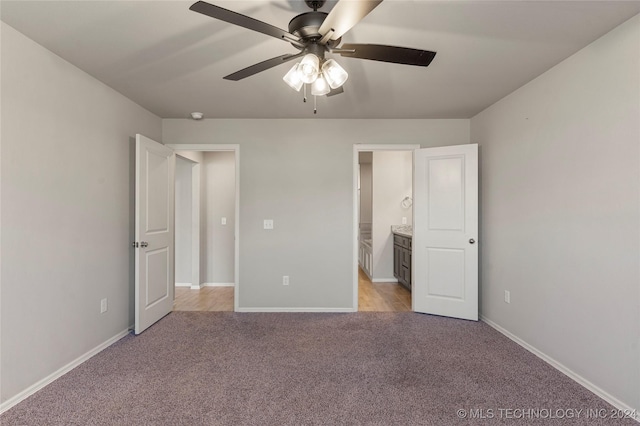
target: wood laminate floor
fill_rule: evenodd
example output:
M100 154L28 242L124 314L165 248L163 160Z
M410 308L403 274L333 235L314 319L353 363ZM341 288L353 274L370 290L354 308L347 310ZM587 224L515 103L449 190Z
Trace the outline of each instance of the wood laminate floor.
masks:
M359 284L359 311L386 312L411 312L411 292L398 283L372 283L364 272L359 268L358 272Z
M411 293L399 283L372 283L363 271L359 268L359 311L384 312L411 312ZM205 287L199 290L192 290L187 287L176 287L175 292L174 311L234 311L234 287Z
M175 292L174 311L234 311L234 287L205 287L199 290L193 290L188 287L176 287Z

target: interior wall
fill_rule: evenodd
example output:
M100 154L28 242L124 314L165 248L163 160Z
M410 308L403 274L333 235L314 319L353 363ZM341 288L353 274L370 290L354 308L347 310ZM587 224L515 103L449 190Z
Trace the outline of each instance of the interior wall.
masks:
M372 224L372 251L373 263L372 280L390 282L396 281L393 274L393 236L391 232L391 225L401 225L403 216L407 218L407 224L412 224L412 209L406 209L401 206L402 200L407 196L412 196L412 180L413 156L411 151L374 151L372 167Z
M627 405L640 410L640 240L640 127L640 16L636 16L531 82L471 119L472 141L480 144L481 197L481 314ZM504 290L511 292L511 304L504 303Z
M191 269L192 273L191 278L187 281L193 286L199 286L203 283L202 278L204 275L204 267L201 258L206 249L206 235L201 231L205 228L206 220L206 187L205 174L201 167L204 162L204 153L200 151L176 151L177 154L193 162L197 167L194 168L191 187L198 186L196 189L198 195L197 206L198 211L194 213L192 208L192 217L191 222L192 226L197 224L198 234L193 228L191 231L191 252L194 256L191 256ZM194 235L197 235L197 241L193 241Z
M198 122L186 119L164 119L163 124L163 141L170 144L240 144L240 150L240 283L238 303L241 310L314 310L351 310L353 306L353 202L353 144L417 144L427 147L469 143L469 120L325 120L303 119L262 120L258 119L205 119ZM274 230L263 230L263 219L274 219ZM282 286L283 275L290 276L290 285Z
M201 164L204 160L204 153L200 151L176 151L176 153L185 158L192 161L192 162Z
M204 268L202 278L205 284L223 285L234 284L235 253L235 153L230 151L222 151L220 152L205 152L203 164L205 187L205 196L203 204L205 205L204 225L201 237L204 241L205 249L202 254L202 263ZM222 217L226 218L226 224L222 224Z
M193 163L176 155L175 190L175 279L176 284L191 285L192 277L192 173ZM200 283L195 283L192 285L197 285Z
M372 220L372 163L361 163L360 166L360 223L367 223L371 224Z
M2 260L0 300L2 345L0 351L1 363L0 400L4 402L111 338L127 330L133 322L133 304L132 263L134 174L133 159L135 133L142 133L160 142L162 129L160 119L3 23L1 27L2 153L1 160L1 221L3 225L0 244ZM100 300L108 298L108 311L100 315Z

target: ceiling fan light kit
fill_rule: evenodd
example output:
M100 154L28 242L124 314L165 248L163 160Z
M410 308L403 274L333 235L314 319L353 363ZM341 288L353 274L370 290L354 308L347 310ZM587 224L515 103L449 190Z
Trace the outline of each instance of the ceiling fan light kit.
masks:
M291 88L299 92L304 84L301 78L300 72L298 70L300 63L296 63L283 78L284 82L288 84Z
M307 84L311 84L317 79L319 70L319 58L312 53L308 53L302 60L297 68L301 79L303 83Z
M322 75L319 75L313 83L311 88L311 92L313 96L323 96L329 93L330 89L329 85L326 80Z
M333 59L328 59L322 66L322 70L323 74L327 81L329 85L332 89L336 89L344 84L348 78L348 73Z
M308 54L301 63L297 63L284 75L283 80L293 89L299 92L304 84L312 84L311 94L315 96L322 96L328 94L332 89L336 89L342 86L346 81L348 77L348 73L334 60L330 59L324 62L319 73L318 68L319 59L313 54Z
M346 57L425 67L429 65L435 56L436 52L403 47L372 44L345 44L340 47L342 36L380 4L383 0L343 0L336 3L330 13L319 12L325 1L304 0L313 11L300 14L290 20L287 31L247 16L201 1L194 3L190 10L288 42L300 52L282 55L253 65L224 77L224 79L237 81L303 56L301 61L293 66L282 79L293 89L299 92L307 84L311 84L311 93L315 96L333 96L344 92L342 87L348 78L348 72L333 59L325 60L325 53L336 54Z

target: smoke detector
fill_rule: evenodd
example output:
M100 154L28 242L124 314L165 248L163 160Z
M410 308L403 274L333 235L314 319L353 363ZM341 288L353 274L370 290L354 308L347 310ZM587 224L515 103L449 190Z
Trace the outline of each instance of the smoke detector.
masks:
M203 119L203 113L199 112L192 112L191 115L192 119L197 120L199 120Z

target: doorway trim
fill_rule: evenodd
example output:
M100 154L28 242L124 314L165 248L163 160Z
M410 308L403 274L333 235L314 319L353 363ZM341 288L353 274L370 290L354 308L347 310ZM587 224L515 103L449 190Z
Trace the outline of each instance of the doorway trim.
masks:
M358 312L358 257L359 243L358 239L359 217L358 192L358 186L359 152L387 151L413 151L421 148L421 144L353 144L353 174L352 187L353 193L352 197L353 201L353 234L352 239L353 243L352 256L352 271L353 277L352 281L353 289L353 311Z
M166 144L166 146L176 151L220 152L234 152L235 166L235 207L234 218L235 222L234 237L234 310L236 313L239 309L239 289L240 285L239 272L239 245L240 215L239 209L240 185L240 144Z

